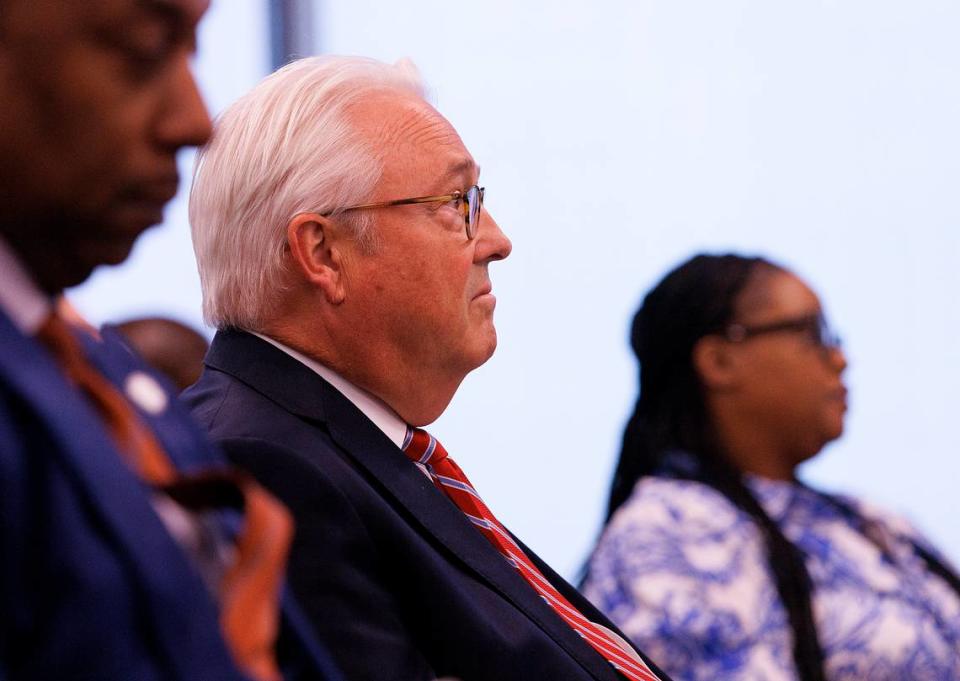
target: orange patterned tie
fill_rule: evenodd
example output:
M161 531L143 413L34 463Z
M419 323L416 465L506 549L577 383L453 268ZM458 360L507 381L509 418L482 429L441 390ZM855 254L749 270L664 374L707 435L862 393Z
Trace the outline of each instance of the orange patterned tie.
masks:
M239 666L258 681L278 681L282 678L275 659L275 647L279 626L279 598L288 551L293 532L293 523L288 511L250 477L237 471L213 471L183 477L174 467L158 440L119 390L90 363L69 324L53 313L36 335L57 358L69 379L94 404L127 462L144 481L167 494L182 506L194 512L212 509L231 499L241 500L244 510L244 522L236 542L236 558L224 574L220 588L220 623L225 640Z

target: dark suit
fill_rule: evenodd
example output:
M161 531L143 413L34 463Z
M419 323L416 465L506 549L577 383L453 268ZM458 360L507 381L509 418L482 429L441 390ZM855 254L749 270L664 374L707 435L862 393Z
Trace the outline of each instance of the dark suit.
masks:
M240 332L220 332L214 339L201 380L184 394L195 414L235 461L250 470L292 508L298 529L290 564L290 585L349 680L411 681L449 675L468 681L621 679L610 664L577 636L434 485L364 414L312 370L260 338ZM525 549L533 561L564 595L589 618L615 630L611 623L531 552Z
M40 679L242 681L248 678L235 667L220 634L217 606L188 558L168 532L151 503L151 492L122 461L98 414L66 380L54 360L34 339L25 336L0 312L0 556L0 679ZM224 465L222 459L171 395L166 408L156 415L140 412L179 469ZM286 667L294 678L326 678L329 662L296 621L300 616L291 609L284 623L291 639ZM102 343L87 342L88 356L119 387L134 372L151 372L109 333ZM231 519L222 513L224 532Z

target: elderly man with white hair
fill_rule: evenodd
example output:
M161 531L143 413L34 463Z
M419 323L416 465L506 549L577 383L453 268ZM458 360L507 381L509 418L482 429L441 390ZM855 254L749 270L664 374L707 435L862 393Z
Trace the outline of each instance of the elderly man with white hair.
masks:
M248 469L293 509L298 527L289 570L290 583L349 679L409 681L451 675L468 681L666 679L618 634L611 623L502 526L437 440L420 428L440 417L466 374L487 361L497 345L489 264L509 256L512 245L484 206L478 166L449 122L424 100L423 87L412 64L390 66L368 59L327 57L299 60L272 75L224 113L199 161L189 208L208 322L218 328L201 380L186 394L195 414L235 461Z

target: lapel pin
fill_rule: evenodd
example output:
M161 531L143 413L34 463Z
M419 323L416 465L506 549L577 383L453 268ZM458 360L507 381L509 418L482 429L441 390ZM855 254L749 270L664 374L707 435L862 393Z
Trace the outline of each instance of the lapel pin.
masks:
M124 391L130 400L146 413L153 415L157 415L163 412L167 407L168 399L166 392L154 378L141 371L135 371L128 375L124 384Z

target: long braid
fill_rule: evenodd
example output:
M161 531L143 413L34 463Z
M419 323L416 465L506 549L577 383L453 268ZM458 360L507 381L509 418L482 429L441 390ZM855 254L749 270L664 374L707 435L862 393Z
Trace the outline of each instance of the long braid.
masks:
M930 572L938 576L960 596L960 577L944 559L928 548L917 543L914 543L914 549L916 553L924 562Z
M629 496L640 478L654 474L668 451L681 449L696 457L700 466L696 479L712 487L752 518L763 534L773 578L794 635L793 655L800 681L825 681L824 656L817 634L811 606L812 584L801 552L783 534L742 481L741 473L728 463L716 447L705 408L700 384L691 360L694 345L703 336L720 331L732 322L736 300L758 268L780 269L766 260L732 255L714 256L698 255L671 272L645 298L633 322L631 342L640 364L640 396L626 427L608 501L606 523Z
M785 537L780 528L769 516L743 481L742 475L720 457L702 457L703 473L699 480L720 492L736 506L751 516L761 531L765 540L769 564L780 599L784 606L793 634L793 655L799 678L803 681L826 681L823 650L820 645L812 609L812 583L805 562L803 553Z

